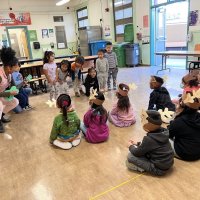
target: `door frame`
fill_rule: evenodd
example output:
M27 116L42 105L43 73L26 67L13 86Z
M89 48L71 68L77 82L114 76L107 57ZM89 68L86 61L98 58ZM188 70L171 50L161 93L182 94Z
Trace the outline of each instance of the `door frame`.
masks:
M22 27L25 31L26 36L28 45L28 49L30 57L31 60L32 58L32 53L31 49L30 40L28 32L28 30L27 26L14 26L10 27L6 27L6 31L8 39L9 46L11 47L11 42L9 34L9 29L22 29Z
M189 21L189 17L190 5L190 0L179 0L173 1L167 0L167 2L165 3L160 4L156 5L153 5L153 0L150 0L150 62L151 66L154 66L155 64L155 59L156 57L154 51L155 53L155 45L156 47L155 42L156 42L155 39L155 31L156 21L155 23L156 8L180 2L188 1L188 23ZM187 22L187 35L189 31L189 23L188 24ZM187 49L188 47L188 41L187 43ZM186 57L186 61L187 63L187 59Z

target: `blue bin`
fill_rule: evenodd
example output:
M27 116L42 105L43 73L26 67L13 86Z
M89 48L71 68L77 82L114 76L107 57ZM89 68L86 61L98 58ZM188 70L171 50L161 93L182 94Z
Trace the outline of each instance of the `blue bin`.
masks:
M105 49L107 41L101 40L97 41L94 41L89 43L90 51L90 55L97 55L99 49Z

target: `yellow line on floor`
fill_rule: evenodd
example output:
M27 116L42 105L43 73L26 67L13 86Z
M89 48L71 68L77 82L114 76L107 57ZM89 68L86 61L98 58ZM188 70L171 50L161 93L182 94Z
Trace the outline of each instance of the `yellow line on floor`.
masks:
M100 197L101 196L105 195L105 194L110 192L128 183L133 181L142 176L144 175L142 174L135 176L128 180L123 182L118 185L111 188L95 196L90 198L89 200L94 200Z

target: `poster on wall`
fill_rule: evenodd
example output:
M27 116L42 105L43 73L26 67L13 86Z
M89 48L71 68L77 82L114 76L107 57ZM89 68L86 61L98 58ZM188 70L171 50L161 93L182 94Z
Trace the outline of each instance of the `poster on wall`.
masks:
M42 29L42 38L49 38L48 29Z
M0 16L0 26L8 26L25 25L31 25L31 20L30 13L28 12L20 13L22 12L17 12L13 13L14 12L10 13L1 13Z
M104 31L104 36L107 37L111 35L111 31L110 26L106 25L108 26L105 26Z
M28 33L29 31L29 35L30 41L37 41L38 39L37 38L37 34L36 30L29 30Z
M196 26L199 22L199 11L197 10L193 10L195 11L190 11L189 18L189 26Z
M149 24L148 26L148 15L144 15L146 16L143 16L143 28L148 28Z
M49 29L49 37L54 37L54 30L53 29Z

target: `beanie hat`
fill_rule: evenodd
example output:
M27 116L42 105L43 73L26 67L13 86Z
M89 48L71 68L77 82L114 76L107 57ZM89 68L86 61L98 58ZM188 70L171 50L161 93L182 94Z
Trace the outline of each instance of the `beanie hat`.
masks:
M118 91L117 92L122 96L128 96L129 88L129 86L125 84L121 83L120 83L118 87ZM121 88L122 88L122 89L121 90Z
M148 122L149 122L155 125L161 125L162 123L162 121L161 116L159 112L154 110L147 110L146 112L148 116L147 118Z

